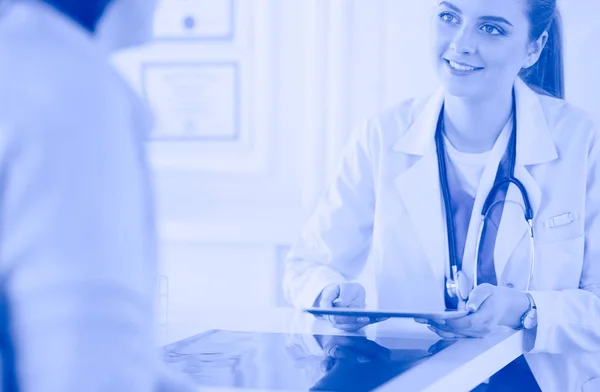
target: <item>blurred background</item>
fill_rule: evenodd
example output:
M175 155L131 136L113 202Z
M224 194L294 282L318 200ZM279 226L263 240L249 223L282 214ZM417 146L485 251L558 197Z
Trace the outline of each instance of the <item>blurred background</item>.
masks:
M155 41L141 49L117 54L113 61L133 87L146 98L157 119L148 146L155 175L159 220L163 293L170 306L266 307L287 306L280 289L284 257L329 181L345 142L352 130L382 109L413 96L428 94L438 87L431 65L428 40L434 0L162 0L155 21ZM600 118L600 59L590 37L600 36L600 2L596 0L563 0L560 4L564 25L566 99ZM370 288L368 270L362 278L369 294Z

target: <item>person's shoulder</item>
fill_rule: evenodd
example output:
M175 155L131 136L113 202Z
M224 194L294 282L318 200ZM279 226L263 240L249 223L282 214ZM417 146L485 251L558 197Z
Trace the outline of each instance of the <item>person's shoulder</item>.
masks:
M0 89L3 93L0 99L0 120L18 128L21 135L25 137L27 132L38 136L39 131L64 134L76 130L78 126L95 124L99 125L106 122L127 110L128 105L116 75L112 75L109 63L101 64L72 56L62 51L46 47L42 50L35 52L29 49L28 54L19 53L18 48L2 52L14 57L0 63Z
M368 125L371 132L377 134L384 144L394 143L408 130L415 120L422 112L425 107L432 97L434 93L430 93L405 99L395 104L388 106L370 118L368 122Z
M21 126L18 134L31 133L40 130L55 132L68 132L71 128L67 125L83 122L89 124L105 121L108 114L125 108L126 99L118 75L111 66L108 59L94 53L94 41L80 40L90 46L61 42L60 38L44 37L44 29L26 29L17 25L8 23L0 26L0 51L4 54L0 64L0 121L13 126ZM63 126L50 126L59 123Z
M591 113L565 99L558 98L548 95L538 94L539 99L542 106L549 125L555 124L559 125L568 122L587 122L592 120L592 116Z
M598 138L598 128L593 115L588 111L566 100L543 94L538 94L538 96L544 112L548 126L557 141L568 140L589 140Z

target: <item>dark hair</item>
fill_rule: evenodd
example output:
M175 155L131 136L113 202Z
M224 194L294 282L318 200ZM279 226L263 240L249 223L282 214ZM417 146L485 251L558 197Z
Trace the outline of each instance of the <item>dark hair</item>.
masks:
M95 32L98 21L100 20L107 7L113 0L42 0L44 1L72 19L91 32Z
M557 0L527 0L528 8L527 12L530 23L530 38L532 41L538 39L544 31L548 31L548 38L545 46L536 64L526 69L521 70L520 76L531 88L540 93L553 96L562 99L565 97L564 88L564 75L562 49L562 20L557 5Z

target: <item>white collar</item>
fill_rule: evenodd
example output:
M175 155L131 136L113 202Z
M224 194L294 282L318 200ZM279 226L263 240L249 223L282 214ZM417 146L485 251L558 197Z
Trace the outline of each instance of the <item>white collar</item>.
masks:
M548 126L543 108L538 95L518 77L514 84L517 113L517 163L524 165L536 164L550 161L558 157L552 136ZM435 144L434 138L438 119L444 97L444 90L440 88L437 92L430 96L422 109L417 115L405 134L401 136L394 146L395 150L414 155L425 155Z

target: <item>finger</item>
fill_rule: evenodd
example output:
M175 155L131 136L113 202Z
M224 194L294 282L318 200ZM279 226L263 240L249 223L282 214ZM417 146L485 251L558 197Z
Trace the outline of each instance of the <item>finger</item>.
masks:
M432 331L444 338L450 339L463 338L468 338L473 337L474 332L466 330L450 330L443 327L438 327L430 325L427 327Z
M321 295L321 299L319 303L319 307L333 307L334 301L338 298L340 291L340 286L336 284L328 286L322 291Z
M365 325L370 323L370 321L369 317L365 317L345 316L330 316L331 318L332 323L337 324L363 324Z
M389 319L389 317L378 317L376 318L370 318L370 323L377 323L385 321Z
M464 338L467 336L456 333L445 331L437 328L433 326L428 326L428 329L435 333L439 336L445 339L455 339Z
M421 320L425 320L426 325L427 324L431 324L434 323L439 325L443 325L447 322L446 321L445 319L435 318L431 317L433 318L425 319L419 319Z
M484 308L474 313L470 314L464 317L446 321L445 325L450 328L455 330L460 329L475 329L487 326L492 318L489 314L490 310Z
M486 283L487 284L482 284L474 288L469 295L469 299L466 305L466 309L471 312L476 312L487 299L493 294L494 290L494 286Z
M358 331L368 325L368 323L352 323L348 324L333 324L334 327L338 329L342 330L346 332L354 332Z
M356 331L365 327L366 326L387 320L389 318L380 318L358 317L358 318L346 316L329 316L329 319L334 327L348 331Z
M445 331L450 332L454 332L454 329L450 328L444 324L442 324L429 320L428 322L428 326L434 327L434 328Z
M339 290L339 295L334 304L335 306L360 307L365 307L365 297L366 297L364 289L361 284L355 283L340 285Z
M467 328L455 328L447 324L439 324L432 322L429 326L434 328L437 330L456 335L460 337L482 337L486 335L490 331L485 323L479 323Z
M362 317L340 316L331 316L325 316L330 322L333 327L339 329L346 331L356 331L370 324L370 321L368 317Z
M476 328L478 329L462 329L452 330L451 333L452 333L466 337L473 338L479 338L484 337L490 332L486 329L482 329Z

